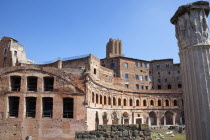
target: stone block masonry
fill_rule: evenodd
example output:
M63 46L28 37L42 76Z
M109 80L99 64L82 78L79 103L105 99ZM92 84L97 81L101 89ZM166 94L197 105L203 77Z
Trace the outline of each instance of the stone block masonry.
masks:
M82 131L76 132L76 136L75 139L78 140L116 140L152 140L151 138L150 131L148 127L148 125L143 124L141 125L98 125L96 130L94 131Z

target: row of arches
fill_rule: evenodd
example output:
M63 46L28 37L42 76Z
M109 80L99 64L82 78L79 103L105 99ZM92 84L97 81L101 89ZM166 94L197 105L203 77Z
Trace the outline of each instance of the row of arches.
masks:
M140 103L140 99L136 99L135 101L132 99L128 99L128 102L126 98L120 99L122 98L111 97L113 98L109 97L96 94L94 94L94 92L92 92L92 103L108 105L120 106L141 106ZM149 100L149 101L145 99L142 102L142 106L178 106L179 104L178 105L178 101L177 99L173 99L171 102L169 99L163 99L165 100L158 99L156 104L154 99ZM183 105L183 99L181 105L182 107ZM134 104L135 102L135 105Z

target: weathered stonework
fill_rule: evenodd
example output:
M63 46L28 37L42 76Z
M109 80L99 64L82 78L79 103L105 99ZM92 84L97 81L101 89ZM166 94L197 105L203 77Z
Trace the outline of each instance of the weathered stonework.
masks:
M181 6L174 15L171 20L172 24L174 24L176 28L176 38L177 36L180 52L179 52L181 63L181 67L183 78L184 92L185 112L186 120L187 140L206 140L210 139L210 92L209 94L210 88L210 60L209 62L210 54L210 47L208 35L208 28L207 19L209 12L210 7L208 2L204 1L199 1L187 5Z

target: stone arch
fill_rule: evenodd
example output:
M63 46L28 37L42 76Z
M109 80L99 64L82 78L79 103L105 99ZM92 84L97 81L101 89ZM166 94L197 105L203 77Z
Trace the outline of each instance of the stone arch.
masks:
M154 106L154 100L150 100L150 106Z
M150 125L157 125L157 116L155 112L153 111L152 110L149 114Z
M122 115L123 119L123 124L124 124L128 125L129 123L129 114L126 112L125 111Z
M165 106L169 106L169 100L167 98L165 101Z
M127 101L125 97L123 100L123 105L126 106L127 105Z
M173 125L173 113L170 111L166 111L165 113L165 117L166 125Z
M108 117L106 112L104 112L102 116L103 124L103 125L107 125L108 121Z
M140 102L138 98L136 101L136 106L140 106Z
M121 98L118 98L118 106L121 106Z
M114 111L111 116L112 118L112 124L116 124L114 125L119 124L119 117L118 119L119 115L117 114L118 113Z

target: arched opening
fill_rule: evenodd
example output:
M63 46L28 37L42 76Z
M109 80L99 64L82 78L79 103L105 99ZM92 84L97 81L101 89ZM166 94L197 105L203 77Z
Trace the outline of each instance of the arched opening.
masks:
M102 117L103 121L103 125L107 125L108 121L107 114L108 113L104 112Z
M173 113L169 111L166 111L165 116L166 121L166 125L173 125Z
M100 95L100 104L102 104L102 95Z
M118 120L119 120L117 116L117 114L118 113L114 112L112 114L112 124L118 124Z
M169 106L169 100L167 98L165 101L165 105L168 106Z
M118 102L118 106L121 106L121 99L119 97Z
M123 124L129 124L129 116L127 112L124 112L123 115Z
M133 106L133 100L131 99L128 101L130 102L130 106Z
M158 100L158 106L161 106L161 100Z
M92 92L92 103L94 103L94 99L95 95L94 97L94 92Z
M178 100L174 100L174 106L178 106L177 101Z
M150 100L150 106L154 106L154 100Z
M96 94L96 102L98 105L98 94Z
M108 104L106 102L106 96L104 96L104 105Z
M108 97L108 105L111 105L111 97Z
M113 97L113 105L116 105L116 99L117 98Z
M139 100L137 98L136 102L136 106L139 106L140 104Z
M157 125L157 118L156 113L152 111L152 112L149 113L150 125Z
M143 100L143 106L147 106L147 104L146 100Z
M124 99L123 102L124 106L128 105L126 103L126 99Z
M172 89L172 87L169 83L168 88L168 89Z

